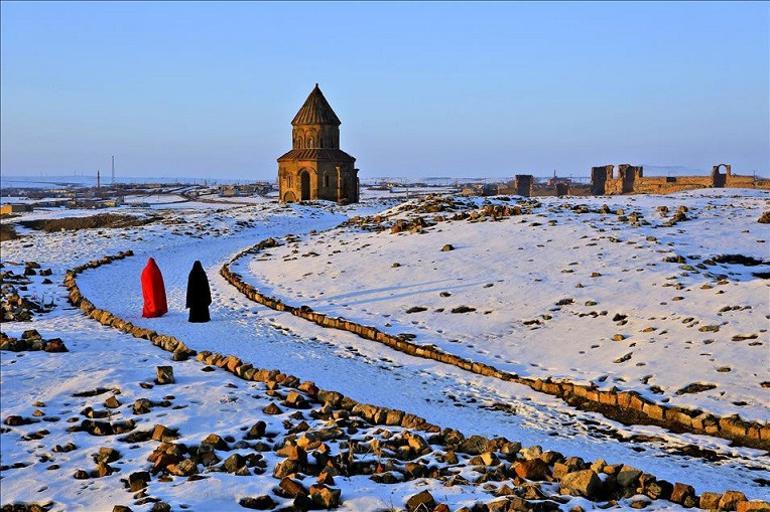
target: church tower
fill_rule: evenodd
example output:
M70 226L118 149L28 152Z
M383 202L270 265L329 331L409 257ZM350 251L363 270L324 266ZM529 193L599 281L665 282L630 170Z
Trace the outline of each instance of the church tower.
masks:
M321 199L345 203L359 202L359 182L355 165L355 158L339 149L339 127L341 123L317 84L291 122L292 126L292 149L278 158L278 171L279 197L282 202L291 202Z

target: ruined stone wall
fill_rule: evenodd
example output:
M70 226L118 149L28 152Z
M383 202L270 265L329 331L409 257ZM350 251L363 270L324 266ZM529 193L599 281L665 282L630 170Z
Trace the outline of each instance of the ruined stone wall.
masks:
M713 181L711 177L644 177L635 186L634 193L668 194L669 193L712 187Z
M574 183L558 183L554 185L540 184L534 184L531 193L531 197L559 197L567 195L572 196L585 196L592 195L592 189L591 185Z
M591 190L594 195L603 195L607 193L606 183L608 179L612 179L614 166L612 165L606 165L604 166L600 166L592 167L591 172Z
M725 185L726 188L754 188L757 182L753 176L728 175L726 178Z
M752 176L745 176L733 175L729 164L722 164L714 166L710 175L704 176L644 177L643 168L626 164L620 164L615 174L613 165L598 166L591 169L591 191L595 195L646 194L664 194L704 188L751 188L770 189L770 180L757 179ZM725 168L725 173L720 173L721 168Z
M622 180L618 179L610 178L604 184L604 189L601 195L618 195L623 194L622 185Z
M516 194L525 197L531 197L533 188L534 178L532 175L516 175L515 180L516 190Z

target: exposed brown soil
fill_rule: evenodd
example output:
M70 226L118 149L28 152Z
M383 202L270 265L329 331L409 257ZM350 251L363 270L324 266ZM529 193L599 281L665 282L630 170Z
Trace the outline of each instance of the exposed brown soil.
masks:
M0 223L0 242L2 241L18 239L19 235L17 234L13 224L5 223Z
M24 226L33 229L42 230L48 232L53 232L63 230L74 230L98 228L120 228L145 225L154 222L160 218L152 216L146 217L141 217L129 215L106 213L83 217L72 217L57 219L45 219L25 221L19 222Z

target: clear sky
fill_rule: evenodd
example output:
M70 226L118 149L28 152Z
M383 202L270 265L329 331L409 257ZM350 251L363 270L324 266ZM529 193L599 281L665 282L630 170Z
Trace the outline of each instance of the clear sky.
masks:
M624 162L649 165L680 165L704 170L715 163L729 162L737 172L770 171L770 3L501 3L364 3L6 2L2 4L1 161L3 175L73 174L108 170L112 153L122 175L274 178L277 157L290 148L290 120L317 81L342 121L341 148L357 157L362 176L509 176L516 173L588 175L591 165Z

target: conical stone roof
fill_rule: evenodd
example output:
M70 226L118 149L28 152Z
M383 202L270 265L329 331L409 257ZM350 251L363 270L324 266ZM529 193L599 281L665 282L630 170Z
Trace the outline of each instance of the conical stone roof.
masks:
M292 125L307 125L330 124L339 126L341 122L331 107L321 91L317 83L291 122Z

